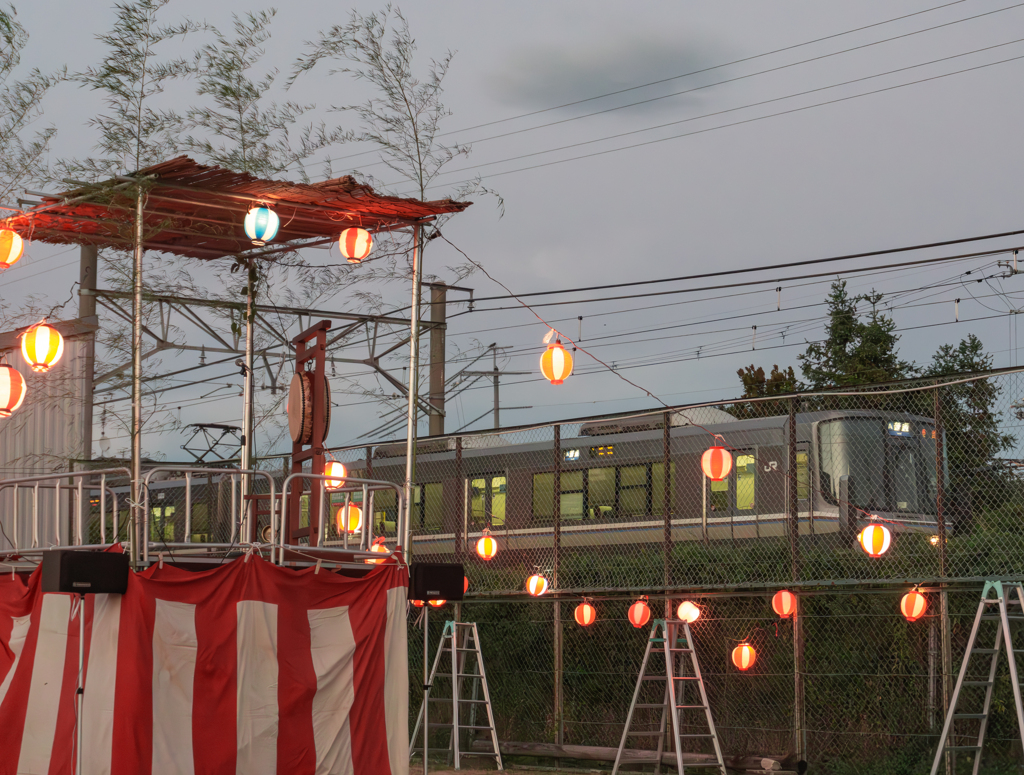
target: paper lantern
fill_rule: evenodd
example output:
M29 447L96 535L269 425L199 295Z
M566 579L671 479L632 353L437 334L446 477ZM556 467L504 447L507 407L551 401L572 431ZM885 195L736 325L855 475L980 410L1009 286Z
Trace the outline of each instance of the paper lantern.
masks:
M0 363L0 418L7 418L22 405L27 392L25 380L21 373L9 365Z
M526 584L526 589L531 596L538 597L546 593L549 586L548 580L543 575L535 573L528 578Z
M753 646L748 643L743 643L732 650L732 662L739 670L744 671L748 670L756 661L756 651Z
M698 606L690 601L684 601L678 606L677 613L677 618L689 624L695 622L700 616L701 612Z
M903 596L901 603L901 610L906 619L910 622L914 622L923 616L927 608L927 602L925 596L915 589Z
M255 246L263 246L268 242L273 240L277 233L280 225L280 220L274 211L266 207L252 207L244 218L244 231Z
M585 601L576 607L574 614L575 621L583 627L587 627L594 623L596 619L596 609L589 603Z
M647 604L647 598L645 597L632 604L628 611L628 617L631 624L636 628L640 628L647 624L650 619L650 610Z
M410 600L411 604L416 607L421 608L424 606L424 601L420 600Z
M64 345L62 336L56 329L44 323L39 323L29 328L22 336L22 353L25 360L34 372L45 373L59 361L63 353Z
M726 479L729 475L732 469L733 463L732 456L728 450L720 446L712 446L703 453L701 460L701 465L704 475L709 479L716 481L721 481Z
M384 545L385 538L383 536L375 539L369 550L370 552L384 554L390 554L390 550ZM388 557L381 557L379 558L366 558L365 563L374 565L384 563Z
M344 486L348 472L344 464L338 461L333 460L326 463L324 474L333 478L324 480L324 486L327 491L334 491L340 489Z
M362 513L360 508L353 504L349 504L339 507L336 511L336 524L339 533L344 532L351 534L361 531Z
M464 595L467 591L468 593L469 582L468 577L464 575Z
M443 599L438 600L429 600L428 602L431 607L438 608L446 605L447 601Z
M780 590L772 597L772 606L775 613L783 619L787 619L795 613L797 604L796 596L787 590Z
M486 561L492 560L498 550L497 541L486 532L478 541L476 545L476 551L479 556Z
M21 257L23 253L24 245L22 238L16 232L6 229L0 229L0 271L5 270L17 262Z
M571 375L573 367L573 357L562 345L559 339L555 342L548 344L547 348L540 358L540 368L543 375L553 385L560 385Z
M349 263L358 264L369 255L373 246L373 240L369 232L361 228L350 228L342 231L339 240L339 250Z
M865 527L858 536L858 540L863 551L873 558L879 557L889 550L891 543L891 533L885 526L878 524L872 524Z

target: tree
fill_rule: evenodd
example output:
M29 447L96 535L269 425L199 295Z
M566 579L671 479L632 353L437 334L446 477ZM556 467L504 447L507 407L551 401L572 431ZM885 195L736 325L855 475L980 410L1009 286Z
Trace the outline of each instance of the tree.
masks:
M984 378L941 388L941 405L950 483L954 492L970 492L974 504L984 506L996 505L1006 483L1005 472L998 459L1001 453L1013 447L1016 438L1000 431L1001 412L997 408L997 401L1003 389L993 380ZM972 333L956 346L944 343L935 353L924 375L938 377L982 372L992 369L994 357L985 352L981 340Z
M833 282L827 299L829 320L824 341L809 343L806 352L798 356L802 371L810 389L819 390L839 386L852 386L901 379L913 376L915 372L914 364L900 359L896 348L899 338L895 333L895 324L892 319L879 312L878 307L884 297L880 292L853 297L846 292L846 281ZM861 319L858 308L860 302L872 305L866 321Z
M780 370L778 365L773 365L770 375L766 377L764 369L752 364L737 371L744 389L742 398L760 398L797 392L800 388L797 381L793 366ZM753 403L737 403L731 411L737 416L743 418L778 414L789 409L778 402L771 401Z
M22 78L17 77L22 55L29 41L29 34L17 20L15 7L0 8L0 201L6 202L28 182L43 180L46 176L45 156L56 133L55 127L49 126L31 132L27 131L42 115L41 104L48 91L65 77L66 72L62 70L49 74L34 68Z

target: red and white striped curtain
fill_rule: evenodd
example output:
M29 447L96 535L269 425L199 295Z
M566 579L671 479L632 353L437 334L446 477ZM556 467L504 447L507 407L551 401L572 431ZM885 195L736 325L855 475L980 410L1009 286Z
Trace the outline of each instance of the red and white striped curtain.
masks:
M408 691L406 626L407 568L390 561L359 579L278 567L253 556L198 573L167 566L131 575L127 595L88 595L84 603L85 687L81 719L77 721L75 701L79 653L79 608L75 595L41 593L38 569L26 582L12 575L0 576L0 775L72 775L79 729L84 746L82 775L321 774L361 773L408 774Z

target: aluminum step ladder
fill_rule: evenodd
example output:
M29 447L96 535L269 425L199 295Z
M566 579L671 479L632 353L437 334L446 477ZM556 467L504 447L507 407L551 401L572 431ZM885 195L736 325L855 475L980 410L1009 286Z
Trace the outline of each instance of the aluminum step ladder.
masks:
M679 775L685 772L681 741L686 740L709 740L713 746L714 761L689 763L689 768L715 768L722 775L726 775L726 768L710 708L689 624L685 621L657 619L653 622L636 686L617 753L612 773L617 775L628 739L642 737L658 737L657 758L649 758L656 766L656 772L660 773L668 721L670 718L676 770ZM632 731L637 710L646 711L660 711L657 730L647 729ZM664 683L661 702L644 702L644 687ZM652 653L661 653L664 658L665 670L663 674L647 674ZM685 733L681 731L684 726L688 728L706 726L707 732ZM649 727L656 722L640 720L639 724ZM631 759L628 764L640 763L641 759Z
M974 755L972 775L978 775L992 704L993 693L1000 656L1005 648L1020 737L1024 744L1024 711L1016 655L1024 653L1024 649L1014 649L1012 625L1024 621L1024 587L1019 583L987 581L984 586L963 661L951 699L931 770L931 775L937 775L946 752ZM987 675L967 676L974 656L989 656ZM979 630L986 623L995 623L995 631L991 647L978 647ZM964 709L959 708L965 687L972 696L968 698ZM976 731L957 731L957 722L961 722L961 726L976 727ZM958 738L973 739L973 745L958 745ZM977 689L983 689L983 699L978 709Z
M479 634L476 623L446 621L429 678L426 698L420 709L410 740L410 759L414 753L422 753L423 748L413 748L424 722L424 708L428 710L426 722L428 731L432 729L446 729L450 731L449 758L454 760L454 768L459 771L462 757L471 756L495 759L498 770L503 770L484 664L480 648ZM476 734L488 732L492 750L486 752L462 750L460 744L464 732L470 746ZM447 703L451 708L451 721L435 723L429 721L430 703ZM449 681L452 689L449 697L432 697L436 679ZM450 667L450 672L440 672L444 660ZM480 708L486 710L486 719L481 718ZM467 688L471 694L467 698Z

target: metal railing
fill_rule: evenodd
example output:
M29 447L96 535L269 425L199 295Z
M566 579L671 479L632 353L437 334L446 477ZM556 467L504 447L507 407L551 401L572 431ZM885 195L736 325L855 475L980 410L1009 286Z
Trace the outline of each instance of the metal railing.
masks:
M265 471L233 469L183 468L177 465L150 469L143 477L143 523L140 527L143 562L149 562L150 550L165 547L169 549L185 549L194 548L230 550L242 544L254 544L256 527L250 500L236 498L235 480L240 483L243 476L259 477L265 480L269 485L270 519L272 527L276 522L276 486L273 476ZM192 498L193 476L197 474L207 478L217 478L220 483L226 478L231 484L230 543L192 542ZM151 530L150 485L155 474L162 472L183 474L185 485L184 504L185 508L183 541L152 541Z
M396 528L397 549L408 546L407 527L405 517L403 489L395 483L377 480L346 477L344 486L328 491L325 482L338 480L336 476L304 473L289 474L282 486L282 518L280 526L271 517L272 542L278 547L278 562L283 563L286 550L306 552L314 548L319 552L342 552L356 559L381 558L382 554L371 552L370 547L373 541L373 492L384 490L394 491L397 503ZM294 481L315 481L319 491L319 513L315 522L318 530L316 547L287 543L288 507L289 493ZM344 495L344 508L353 504L351 495L356 492L361 492L360 507L366 510L359 531L338 530L341 547L330 543L330 495ZM349 534L360 533L358 547L349 547ZM310 514L310 525L315 524Z
M69 526L69 542L75 546L107 546L107 504L110 508L112 536L115 540L120 532L117 495L107 482L109 477L130 477L130 472L125 468L114 468L95 471L69 472L11 479L0 482L0 493L11 489L13 497L12 513L0 517L0 526L7 520L12 525L11 533L3 532L14 553L25 554L41 552L40 539L47 515L40 511L40 492L53 491L55 495L52 516L53 534L58 544L62 532L60 498L61 492L69 492L75 500L74 507L69 506L69 514L72 520ZM92 494L98 491L100 545L86 544L85 533L87 527L85 515L90 509ZM22 515L19 497L23 490L30 493L30 522L31 540L28 546L21 546L20 524Z

